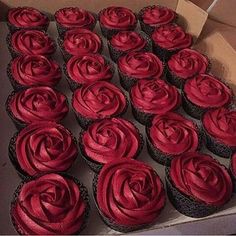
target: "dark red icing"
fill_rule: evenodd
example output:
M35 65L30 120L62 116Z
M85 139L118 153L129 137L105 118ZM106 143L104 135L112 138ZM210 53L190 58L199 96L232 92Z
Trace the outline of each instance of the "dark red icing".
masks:
M236 152L232 155L231 160L231 171L235 178L236 174Z

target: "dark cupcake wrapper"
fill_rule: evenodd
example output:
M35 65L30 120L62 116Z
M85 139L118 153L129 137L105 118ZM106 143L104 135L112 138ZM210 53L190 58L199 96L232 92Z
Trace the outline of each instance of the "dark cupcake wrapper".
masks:
M236 177L233 171L232 164L232 157L233 153L230 158L229 166L228 170L232 180L233 186L233 192L236 193Z
M86 227L88 223L88 220L90 212L90 203L88 191L87 189L79 180L72 176L65 173L62 173L54 172L64 177L72 180L76 183L79 188L81 195L81 196L86 204L85 212L83 218L83 222L79 231L78 231L73 234L77 235L81 233ZM23 180L18 186L13 195L13 198L11 202L10 210L10 214L12 222L13 225L16 231L19 235L23 235L23 233L19 225L17 225L12 213L14 207L16 203L16 201L22 188L24 184L33 180L44 175L43 173L42 175L38 175L33 177L28 177Z

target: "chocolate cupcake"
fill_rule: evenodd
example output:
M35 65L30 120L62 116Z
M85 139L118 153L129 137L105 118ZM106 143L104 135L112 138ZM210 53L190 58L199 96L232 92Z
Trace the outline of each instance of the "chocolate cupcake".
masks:
M186 153L172 160L170 168L166 168L166 179L167 193L170 201L179 212L189 217L198 218L205 217L214 213L217 211L229 201L232 195L233 186L231 178L226 168L210 156L209 155L196 152Z
M187 79L191 78L199 74L203 74L207 73L210 69L210 63L207 57L204 55L195 50L191 49L184 49L171 56L170 60L166 63L167 70L166 71L166 77L169 82L179 88L182 88L184 83Z
M196 124L192 121L177 113L171 112L167 112L166 114L156 115L153 119L150 127L146 126L147 142L147 148L150 155L154 160L163 165L169 166L172 159L179 155L188 152L194 152L201 148L201 135L199 130Z
M51 121L60 122L67 114L69 110L68 106L67 99L63 94L49 87L43 86L34 87L21 90L17 92L12 92L8 97L6 104L6 109L9 116L12 120L18 129L24 128L25 126L35 122L44 121Z
M33 176L45 173L54 172L62 172L66 171L70 168L77 156L78 152L75 138L73 137L71 132L61 125L54 122L47 121L43 121L28 125L28 126L15 135L13 137L10 141L9 148L9 157L17 171L21 177L29 176Z
M233 93L231 89L217 78L214 76L206 74L200 74L186 81L183 87L182 95L183 101L183 107L186 112L191 116L197 119L200 119L203 113L212 108L216 108L224 106L228 106L232 101L233 97Z
M54 16L57 26L58 32L60 37L63 37L66 31L71 29L80 28L84 28L89 30L93 30L95 27L97 20L97 15L86 10L76 7L66 7L58 10L56 12Z
M147 80L138 80L138 82L131 88L130 93L130 98L132 110L134 116L137 121L144 125L149 125L154 115L159 114L159 115L164 114L169 111L173 111L178 109L181 104L181 97L177 89L173 86L160 79Z
M153 50L154 52L161 60L166 61L174 54L181 50L182 49L191 47L192 43L193 43L192 36L184 31L181 27L175 24L168 24L159 27L154 30L151 36L151 37L153 41Z
M99 12L99 20L101 31L104 37L110 39L112 36L120 31L130 30L134 30L136 28L138 20L137 19L136 15L130 9L123 7L111 6L109 7L104 9Z
M140 153L143 147L143 141L142 136L139 131L134 125L134 124L127 120L122 118L112 118L108 119L103 119L94 123L88 127L87 131L82 131L80 135L79 142L80 148L82 155L91 169L98 173L103 166L105 164L117 159L122 158L135 159Z
M102 55L89 53L91 54L89 54L84 55L71 57L64 67L64 70L67 80L72 91L85 84L89 84L98 81L110 81L112 78L115 72L115 67L114 65L109 59Z
M31 29L42 30L47 31L47 29L49 25L49 19L45 14L34 8L30 7L19 7L15 8L11 8L8 12L7 17L7 24L10 31L12 33L18 30L23 29Z
M233 186L234 193L236 193L236 152L234 152L231 156L229 167L229 171L231 175L232 178Z
M217 155L218 155L222 157L229 158L236 150L236 110L232 110L222 107L216 109L212 109L206 112L202 117L202 122L203 130L205 134L206 138L206 145L209 150Z
M142 31L143 31L149 35L151 35L155 28L160 26L163 25L172 23L176 22L177 18L177 13L169 8L158 5L154 5L152 6L148 6L141 9L138 15L139 20Z
M155 55L153 53L147 52L131 52L120 58L119 59L117 63L121 86L126 90L129 91L130 89L138 80L143 79L150 79L159 78L162 76L163 72L163 65L159 58Z
M22 55L12 60L9 64L7 69L7 73L10 81L14 89L17 90L28 87L39 86L41 85L53 87L57 85L60 80L61 80L62 74L60 67L55 61L47 58L47 57L39 55Z
M165 191L161 180L153 168L142 162L130 159L118 159L106 164L102 169L98 176L95 177L93 185L94 189L94 197L97 208L102 219L108 226L117 231L124 232L128 232L149 227L156 222L161 212L165 205L166 198L165 195Z
M18 234L25 235L47 235L49 234L58 235L67 234L65 235L78 234L86 227L90 209L88 192L86 188L75 178L65 174L52 173L36 177L27 179L21 183L15 191L11 205L10 213L13 225Z
M87 129L88 125L100 119L116 117L120 116L126 112L128 104L127 98L124 94L118 87L111 83L104 81L98 81L91 84L84 85L76 90L74 92L72 98L72 106L79 124L83 129Z
M56 51L56 45L53 39L50 38L45 32L37 30L27 30L24 29L14 32L11 36L10 33L7 37L7 41L8 47L12 57L14 58L21 55L41 55L49 57Z
M146 34L142 32L128 31L121 31L116 34L113 35L109 41L108 39L108 46L110 54L110 56L113 61L117 61L120 57L132 51L152 51L152 44L151 40Z

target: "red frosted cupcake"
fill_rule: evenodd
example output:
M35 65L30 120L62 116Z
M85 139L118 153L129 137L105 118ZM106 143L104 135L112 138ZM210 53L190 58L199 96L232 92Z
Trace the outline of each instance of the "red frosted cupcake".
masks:
M64 71L66 75L67 79L68 82L72 91L85 84L89 84L94 82L103 80L107 81L111 80L114 74L115 70L115 68L112 62L107 58L102 55L96 54L88 54L80 56L75 56L69 59L64 68L65 69Z
M136 28L137 22L137 18L135 14L129 9L124 7L111 6L109 7L104 9L99 12L99 17L100 27L103 35L107 38L111 38L112 36L120 31L129 30L133 30Z
M94 123L88 127L88 129L80 134L80 138L79 143L81 152L87 163L93 171L97 172L101 169L103 165L109 162L120 158L124 158L133 159L137 157L141 151L143 146L143 140L141 135L138 129L129 121L122 118L112 118L108 119L103 119Z
M118 87L111 83L104 81L98 81L91 84L84 85L76 90L74 91L72 99L72 106L76 115L78 122L83 129L87 128L89 124L93 123L94 121L106 118L110 118L119 116L126 112L128 104L126 97L122 91Z
M131 52L118 59L117 63L120 80L121 85L124 89L128 91L138 80L143 79L148 79L159 78L162 76L163 72L163 65L159 58L155 55L153 53L147 52Z
M62 74L60 67L55 61L47 58L47 57L39 55L24 55L16 58L11 61L8 66L7 72L11 83L14 89L17 90L28 87L37 86L43 85L52 87L57 85L60 80L61 80Z
M155 171L148 165L138 161L129 159L129 160L120 159L107 163L102 169L98 176L94 180L94 198L101 217L106 224L113 229L122 232L129 232L134 230L143 229L155 223L162 210L164 207L166 199L165 195L165 191L161 180Z
M231 178L226 168L210 156L209 155L196 152L187 153L175 158L171 162L171 166L166 171L166 181L167 191L169 199L175 208L181 213L187 216L195 218L201 218L213 214L225 205L230 199L232 195L233 186Z
M207 57L204 55L195 50L191 49L184 49L171 56L170 60L167 63L167 71L166 76L168 81L172 84L181 89L183 85L186 80L195 76L199 74L204 74L208 72L210 68L210 63Z
M236 152L234 152L231 156L230 162L229 169L232 179L234 187L234 192L236 192Z
M231 89L217 78L211 75L205 74L200 74L186 81L183 87L183 91L182 95L183 99L183 107L186 112L193 117L199 120L204 112L211 108L217 108L223 106L228 106L232 101L233 97L233 93Z
M190 120L181 115L177 113L171 112L167 112L166 114L158 115L154 116L150 127L146 126L147 142L148 151L151 157L159 163L165 165L169 166L172 159L181 154L188 152L192 152L196 151L200 148L201 144L201 135L197 126L197 125Z
M61 93L49 87L43 86L34 87L18 91L19 92L12 92L9 96L6 103L6 110L18 129L25 127L26 125L40 121L54 121L58 122L62 120L67 114L69 110L67 100L65 96Z
M139 81L131 88L130 93L130 97L132 108L133 114L136 120L140 122L141 124L145 125L149 125L154 115L159 114L159 115L164 114L169 111L177 110L181 104L181 97L177 89L173 86L160 79L156 79L150 80L144 79Z
M8 27L11 32L12 33L18 30L23 29L34 29L47 31L47 30L49 23L49 18L44 14L38 10L34 8L30 7L18 7L16 8L12 8L8 11L7 18L7 23Z

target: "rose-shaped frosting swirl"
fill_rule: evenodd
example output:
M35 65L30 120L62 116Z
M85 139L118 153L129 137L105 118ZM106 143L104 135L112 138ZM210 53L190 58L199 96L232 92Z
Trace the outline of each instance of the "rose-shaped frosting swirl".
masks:
M150 167L142 162L130 159L118 159L120 160L113 161L105 165L102 169L98 177L97 192L97 200L99 208L105 216L111 219L117 224L125 226L136 226L144 224L149 224L155 221L155 220L164 206L165 202L165 194L162 182L154 170Z
M57 91L49 87L43 86L38 87L34 87L26 89L15 93L11 98L8 105L14 117L23 122L28 124L31 123L45 120L50 121L55 121L57 122L64 118L68 112L69 109L67 104L67 100L65 96Z
M135 15L130 9L123 7L118 7L112 6L105 9L100 12L100 24L101 24L107 28L122 30L127 30L131 29L137 24L137 20Z
M62 176L58 174L46 174L34 180L32 180L24 184L20 190L19 194L11 210L11 214L15 222L19 227L20 234L35 235L33 234L42 235L47 235L52 234L56 235L67 234L74 234L80 230L84 220L87 204L84 200L78 185L71 179Z
M58 10L55 14L55 19L58 23L64 27L69 28L88 28L93 24L95 23L95 19L93 15L89 12L83 9L76 7L68 7Z
M152 114L163 114L169 111L170 111L174 110L178 108L181 102L181 98L180 95L175 87L166 83L166 82L160 79L155 79L149 80L145 79L147 80L138 80L138 81L131 89L130 94L130 98L132 103L134 107L136 107L143 112L149 113Z
M70 30L65 33L63 45L65 50L70 54L76 56L80 56L89 53L97 53L101 50L102 44L102 42L99 36L95 33L91 31L86 29L78 28L79 29L74 29Z
M169 50L174 50L187 48L191 46L192 42L192 36L184 31L181 27L174 24L168 24L159 27L155 29L152 35L152 40L153 38L154 43L162 48Z
M185 194L207 204L216 206L220 206L227 202L230 198L232 193L232 183L231 178L227 170L224 166L220 164L209 155L203 154L196 152L186 153L173 159L171 163L170 172L170 177L175 187Z
M212 136L221 142L227 145L234 147L236 147L236 111L234 110L230 110L223 107L218 108L210 110L206 112L203 116L202 122L205 130Z
M44 55L46 56L54 53L55 51L55 46L54 42L48 35L41 31L37 30L21 30L14 32L12 36L11 37L11 45L15 51L16 51L21 54L30 55Z
M145 47L147 43L145 39L139 34L137 32L131 31L121 31L119 32L113 36L109 42L110 42L111 46L117 50L124 51L122 52L135 51L139 51L145 48Z
M115 116L121 114L125 110L126 106L126 99L123 93L119 88L112 84L108 82L104 81L98 81L92 84L84 85L75 91L73 95L72 104L75 111L86 117L93 119L97 119L110 118L111 116Z
M149 78L160 78L163 72L163 65L159 58L155 55L153 53L147 52L129 52L129 53L119 58L118 63L118 67L121 72L125 74L134 78L140 79Z
M227 105L231 102L233 94L230 88L229 88L223 83L219 80L213 76L206 74L201 74L196 76L191 79L187 80L184 86L184 91L187 98L193 103L201 107L205 108L209 108L220 107L226 105Z
M189 49L183 49L177 53L172 56L168 62L168 66L171 72L175 75L184 79L186 79L194 76L198 74L202 74L206 72L209 65L209 62L207 58L203 55L195 50Z
M19 83L19 84L30 87L31 86L43 85L50 86L54 86L58 83L61 78L61 73L60 66L54 61L45 57L46 56L36 55L25 55L15 58L11 63L11 67L10 65L12 77Z
M234 176L236 176L236 152L232 155L231 160L231 171Z
M150 126L149 133L151 141L155 147L161 150L162 152L175 155L181 154L184 152L192 152L197 150L199 143L197 127L192 121L187 119L183 116L177 113L171 112L161 115L157 115L153 118L151 128Z
M86 84L100 80L109 80L113 77L113 73L111 65L108 64L102 55L96 54L87 54L85 55L72 57L67 63L66 67L69 77L76 82L82 84Z
M49 19L46 16L36 9L31 7L19 7L17 8L13 8L9 10L8 15L8 19L9 23L17 27L28 28L39 27L47 25L49 23Z
M16 142L16 156L21 169L31 176L45 172L66 171L71 165L75 159L77 155L77 149L76 145L73 140L71 133L61 125L53 122L38 122L29 125L20 132L17 137Z
M96 122L89 127L88 130L83 133L82 139L82 143L85 154L90 158L100 163L104 164L109 162L115 159L122 158L135 158L141 142L140 136L138 131L136 127L132 123L127 120L120 118L113 118L109 119L104 119L100 121Z

